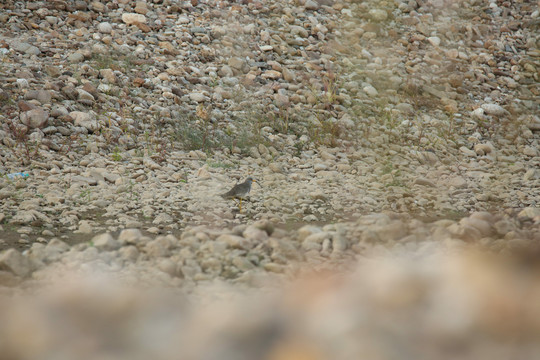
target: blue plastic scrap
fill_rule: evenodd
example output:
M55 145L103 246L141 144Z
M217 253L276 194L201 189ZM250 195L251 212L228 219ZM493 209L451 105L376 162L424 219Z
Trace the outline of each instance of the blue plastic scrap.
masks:
M5 175L10 179L14 179L20 177L25 178L30 176L28 172L19 172L17 173L12 173Z

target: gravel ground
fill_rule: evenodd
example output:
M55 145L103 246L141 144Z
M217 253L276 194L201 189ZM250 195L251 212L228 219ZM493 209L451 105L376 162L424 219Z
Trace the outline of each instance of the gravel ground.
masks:
M305 271L351 273L368 254L417 254L428 263L435 252L452 253L478 247L490 254L537 255L540 236L540 66L539 3L534 1L429 0L425 1L345 1L341 0L247 1L22 1L5 0L0 5L0 289L7 294L18 294L73 277L103 276L126 285L173 288L192 298L212 284L238 289L268 290L299 278ZM257 180L240 211L234 202L219 196L250 175Z

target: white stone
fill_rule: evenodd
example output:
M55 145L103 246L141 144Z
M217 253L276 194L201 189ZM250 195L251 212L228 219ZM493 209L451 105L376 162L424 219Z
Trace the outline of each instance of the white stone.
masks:
M478 119L482 120L486 119L485 113L484 109L480 107L481 108L478 108L473 111L472 110L472 115Z
M232 248L245 249L249 247L249 244L247 240L240 236L229 234L224 234L219 236L216 240L216 242L222 242L226 244L230 247Z
M532 146L525 146L523 149L523 154L531 157L535 157L539 155L539 152L537 148Z
M129 25L139 23L146 23L146 16L142 15L143 14L129 13L123 13L122 16L122 21L127 24Z
M313 234L322 232L322 229L319 227L311 225L306 225L302 227L297 231L299 240L302 241L307 237Z
M112 31L112 25L108 22L101 22L103 23L99 23L97 27L98 31L105 34L110 34Z
M366 94L372 97L374 97L378 95L378 91L371 85L368 85L364 87L363 90Z
M120 248L120 243L112 237L112 235L108 233L103 233L105 234L96 235L96 236L92 238L92 242L95 248L101 251L112 251L117 249Z
M481 144L476 144L474 147L474 151L475 151L477 155L481 156L496 152L495 151L495 149L492 143L488 142L487 143Z
M369 15L374 21L378 21L378 22L386 20L388 18L388 14L385 10L381 9L372 9L369 11Z
M68 62L69 61L75 63L81 62L84 60L84 56L82 53L78 52L75 52L71 54L67 57Z
M140 230L138 229L124 229L118 236L118 241L119 241L123 244L135 244L139 243L143 236Z
M257 242L257 243L266 241L268 239L268 235L265 231L254 226L249 226L244 230L243 235L243 237L251 241Z
M90 131L94 131L98 129L98 123L94 115L93 114L79 111L74 111L69 114L74 120L74 123L76 126L80 126L85 128Z
M435 36L431 37L428 37L427 39L433 46L438 47L440 45L441 41L441 39L439 37Z
M311 0L307 0L304 6L306 10L318 10L320 6L316 1Z
M40 128L44 127L47 123L49 115L48 111L38 108L21 113L20 118L21 123L22 123L30 128Z
M77 89L78 94L78 98L81 100L84 100L95 101L95 99L93 95L92 95L88 92L82 89Z
M497 104L490 103L482 104L482 108L485 112L486 113L490 115L500 116L506 114L507 112L503 107Z
M29 260L16 250L14 249L8 249L0 255L0 270L6 270L10 271L14 274L20 276L26 276L32 271Z
M199 103L203 102L207 100L207 98L203 93L197 92L193 92L189 94L189 96L191 100Z

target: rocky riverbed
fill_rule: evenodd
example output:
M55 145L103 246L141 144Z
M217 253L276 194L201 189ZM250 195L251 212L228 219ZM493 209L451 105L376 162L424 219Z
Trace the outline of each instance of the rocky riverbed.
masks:
M540 235L540 18L538 1L423 0L367 1L324 0L270 1L157 0L151 1L3 1L0 6L0 287L12 295L72 276L103 275L127 285L171 287L194 296L209 284L222 283L235 288L269 288L294 280L306 271L349 273L368 254L413 254L429 259L434 252L459 253L478 247L491 254L537 254ZM233 201L224 200L219 195L250 175L257 180L241 212Z

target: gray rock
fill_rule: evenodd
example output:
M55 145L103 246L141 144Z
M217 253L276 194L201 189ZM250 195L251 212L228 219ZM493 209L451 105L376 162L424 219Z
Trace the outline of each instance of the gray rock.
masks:
M98 31L105 34L111 34L112 30L112 25L108 22L101 22L103 23L99 23L97 27Z
M497 104L487 103L488 104L484 104L480 107L485 111L486 114L490 115L499 116L504 115L508 113L503 107Z
M170 259L160 259L157 265L158 269L169 275L173 277L177 275L177 265Z
M79 224L79 229L78 227L77 233L87 234L91 234L93 231L93 229L89 221L85 220L81 220Z
M208 100L208 99L203 93L197 92L193 92L189 94L189 96L191 100L199 103Z
M83 61L84 60L84 56L82 53L78 52L74 52L67 57L67 60L72 63L79 63Z
M526 208L525 208L518 213L518 218L532 219L539 218L540 221L540 208L536 207L528 207Z
M320 7L319 3L318 3L315 1L311 0L307 0L304 5L305 9L308 10L318 10Z
M61 254L69 250L69 245L59 239L52 239L46 246L44 251L45 255L44 261L47 262L52 262L57 260L60 258Z
M460 176L456 176L448 180L448 185L456 188L459 189L467 188L468 187L467 182L464 178Z
M427 39L433 46L438 47L440 45L441 41L441 39L440 38L436 36L431 36L433 37L428 37Z
M39 101L42 104L47 104L51 103L52 97L51 92L46 90L29 90L25 95L25 99L30 100L34 99Z
M402 221L398 220L394 220L389 223L381 226L377 226L373 228L373 231L381 241L385 242L386 241L395 241L400 239L404 237L409 233L406 226Z
M231 68L245 73L245 72L249 71L249 67L244 59L237 57L233 57L228 60L228 64Z
M388 14L385 10L381 9L373 9L369 10L369 15L372 20L379 22L384 21L388 18Z
M113 69L101 69L100 72L100 76L104 79L111 84L115 84L117 81L118 80L116 75L115 74L112 70Z
M173 223L174 220L173 220L172 216L166 213L161 213L156 216L153 221L152 224L157 225L164 225Z
M129 245L131 246L125 246L119 249L118 252L121 258L122 258L129 261L133 261L133 262L137 260L139 256L139 252L137 248L135 246Z
M250 247L249 242L244 238L243 237L230 234L224 234L219 236L216 240L216 242L222 242L226 244L231 248L246 249Z
M61 106L57 105L52 108L50 116L57 118L63 116L65 116L69 114L69 111L63 106Z
M163 236L159 236L154 240L148 243L145 247L145 252L151 257L157 258L162 257L166 257L170 256L170 252L171 242L167 237Z
M469 218L464 218L460 220L459 224L462 226L466 227L468 226L476 228L481 234L481 236L486 237L491 236L493 232L493 229L490 223L486 221L479 218L471 217L467 217Z
M112 251L117 250L121 246L120 242L115 239L112 235L108 233L103 233L105 234L96 235L96 236L92 238L91 242L92 242L95 248L101 251Z
M245 258L245 257L237 256L233 258L232 263L235 267L242 271L246 271L251 270L255 268L255 265Z
M311 225L306 225L302 227L297 231L299 241L302 241L307 237L313 234L320 233L322 232L322 229L319 227Z
M320 244L322 244L324 240L330 238L330 234L328 232L322 231L320 232L316 232L309 235L302 241L305 242L314 242Z
M297 261L302 259L302 255L289 239L280 239L270 238L268 242L274 251L272 255L273 258L278 258L283 256L284 258Z
M264 220L260 220L253 223L253 226L259 229L263 230L270 236L272 235L275 229L274 223L270 222L272 221Z
M436 187L436 184L429 180L424 178L416 178L414 182L416 184L424 186L432 187Z
M249 226L244 230L243 235L243 237L249 241L259 243L264 242L268 239L268 235L266 231L258 228L254 226Z
M36 108L20 114L20 122L32 129L38 128L42 128L46 126L48 120L49 114L48 112L40 108Z
M526 182L532 180L536 180L540 179L540 170L536 169L528 169L523 176L523 180Z
M15 215L10 221L11 223L19 225L26 225L31 224L37 221L40 221L44 215L35 210L19 210ZM46 221L47 223L51 221Z
M95 99L93 95L86 91L82 89L77 89L78 95L78 99L81 100L87 100L92 102L96 100Z
M221 67L219 71L219 75L223 77L230 77L234 76L233 70L232 70L230 66L226 65L225 65Z
M39 48L35 46L25 42L21 42L15 41L14 42L10 44L11 48L16 51L22 53L32 55L39 55L41 52Z
M74 119L74 124L77 126L83 127L92 132L98 129L98 124L97 120L93 114L91 113L78 111L74 111L68 114Z
M453 224L448 227L448 229L454 237L456 237L466 242L470 242L478 240L482 237L482 233L475 227L469 225L463 224Z
M371 85L367 85L363 87L363 91L368 95L371 97L379 96L377 95L379 94L378 91Z
M143 235L139 229L125 229L120 232L120 233L118 237L118 241L122 244L138 244L141 240L143 237Z
M487 142L487 143L480 144L476 144L474 147L474 150L478 156L482 156L485 155L495 153L495 149L492 143L491 142Z
M31 273L32 271L31 265L28 259L16 250L14 249L9 249L0 254L0 270L5 270L9 271L18 276L24 277Z
M406 114L411 115L415 113L414 107L410 104L406 103L400 103L396 105L396 109L397 109L404 114Z
M14 287L21 283L21 278L8 271L1 271L0 269L0 287Z
M147 20L145 15L134 13L122 13L122 21L127 24L130 25L138 23L146 23Z
M540 154L539 150L535 147L531 146L529 146L528 145L524 147L522 151L524 155L526 155L532 157L538 157Z
M339 234L334 234L332 237L332 241L333 253L341 253L348 249L348 243L347 239L343 236Z

